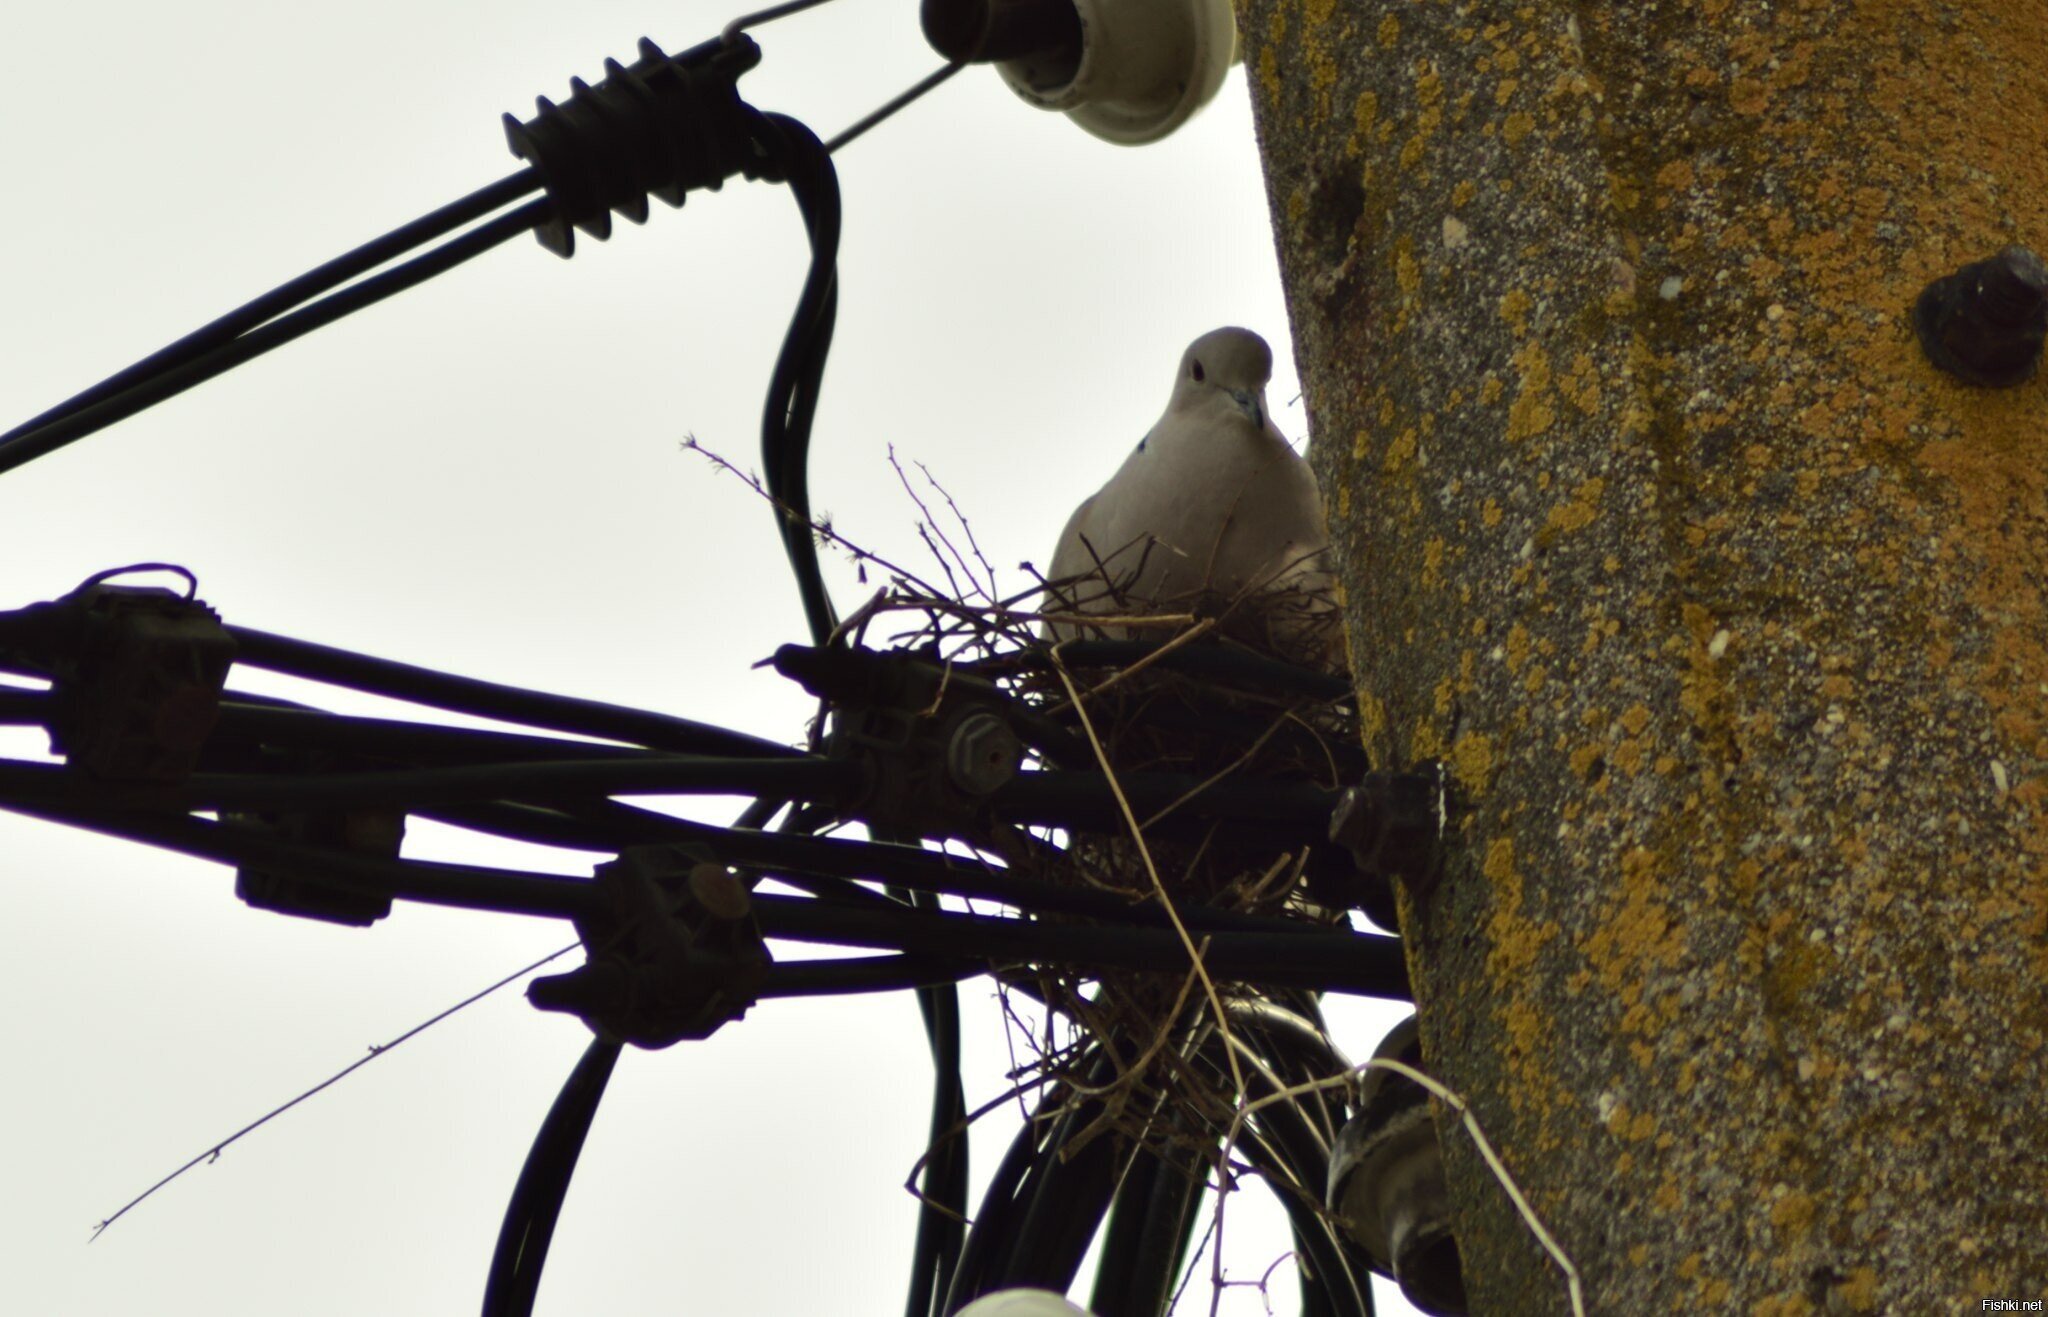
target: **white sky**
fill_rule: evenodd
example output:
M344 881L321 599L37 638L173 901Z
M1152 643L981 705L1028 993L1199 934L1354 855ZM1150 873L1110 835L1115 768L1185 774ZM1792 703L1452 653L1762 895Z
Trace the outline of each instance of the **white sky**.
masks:
M97 569L147 558L184 562L229 621L479 676L673 712L788 740L798 737L806 701L756 662L803 628L771 519L752 494L677 447L686 432L752 469L763 389L805 263L796 206L783 190L737 182L560 262L527 238L0 480L0 608L56 596ZM0 814L0 1126L11 1134L0 1179L0 1311L41 1314L435 1314L475 1310L503 1204L532 1134L587 1035L508 991L393 1053L182 1179L88 1248L90 1226L189 1156L433 1012L572 938L563 925L408 906L368 931L283 918L241 906L227 870ZM739 7L372 0L310 7L218 0L163 6L123 2L14 8L1 21L0 428L24 418L274 284L514 168L497 122L649 37L674 50L711 36ZM1199 332L1233 322L1264 332L1280 361L1270 400L1290 437L1304 432L1242 75L1189 128L1147 149L1112 148L1016 100L990 70L974 69L842 153L841 307L811 467L815 501L850 536L909 561L920 555L886 449L927 462L962 504L999 570L1045 555L1068 509L1106 477L1162 407L1180 349ZM770 1001L707 1042L625 1057L599 1115L548 1263L543 1313L900 1313L916 1205L900 1186L923 1144L930 1066L912 998ZM830 134L933 67L911 0L842 0L757 32L767 56L742 93ZM1226 1259L1233 1278L1254 1278L1288 1246L1267 1194L1233 1199ZM967 984L969 1105L1000 1091L1009 1061L985 981ZM408 853L579 871L575 862L414 826ZM1365 1056L1396 1013L1340 999L1331 1010L1347 1049ZM1015 1127L1006 1114L974 1143L976 1192ZM827 563L842 608L865 595L837 561ZM1223 1313L1262 1312L1252 1290L1229 1290Z

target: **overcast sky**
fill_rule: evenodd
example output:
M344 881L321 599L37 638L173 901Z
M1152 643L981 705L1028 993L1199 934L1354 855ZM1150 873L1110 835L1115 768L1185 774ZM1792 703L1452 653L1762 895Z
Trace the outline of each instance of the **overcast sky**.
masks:
M0 608L54 597L101 568L151 558L187 564L228 621L475 675L677 713L795 741L807 703L757 661L804 629L770 516L746 488L678 447L687 434L751 469L764 385L805 265L801 226L787 192L737 182L561 261L527 238L0 480ZM91 1226L174 1166L379 1043L573 936L563 925L407 906L365 931L248 910L227 870L0 814L0 1125L11 1135L0 1186L0 1311L41 1314L435 1314L474 1311L505 1199L534 1130L588 1035L507 991L393 1053L178 1182L88 1248ZM378 0L316 7L201 1L17 6L0 22L6 244L0 246L0 429L42 409L261 290L515 168L497 121L652 38L673 51L714 35L736 6ZM989 70L964 74L838 157L845 209L840 315L811 462L815 502L846 534L909 562L920 555L887 450L927 463L967 512L997 568L1044 559L1068 509L1104 480L1162 408L1181 349L1200 331L1235 322L1266 334L1280 364L1269 396L1285 432L1306 439L1242 74L1179 135L1146 149L1114 148L1018 101ZM766 1003L707 1042L624 1058L593 1132L549 1261L542 1312L900 1313L916 1204L900 1187L924 1142L930 1067L913 999L899 995ZM910 0L841 0L757 32L767 57L742 94L831 134L934 66ZM1256 1277L1288 1246L1266 1193L1233 1199L1225 1258L1233 1278ZM985 980L967 984L969 1105L1001 1091L1009 1059ZM490 844L415 822L407 853L587 873L589 858ZM1366 1056L1395 1012L1337 1001L1340 1043ZM976 1191L1015 1128L1013 1111L991 1121L974 1145ZM827 563L842 608L865 596L844 564ZM1230 1290L1224 1313L1263 1312L1254 1292ZM37 752L39 736L0 735L9 754ZM241 672L246 688L305 693Z

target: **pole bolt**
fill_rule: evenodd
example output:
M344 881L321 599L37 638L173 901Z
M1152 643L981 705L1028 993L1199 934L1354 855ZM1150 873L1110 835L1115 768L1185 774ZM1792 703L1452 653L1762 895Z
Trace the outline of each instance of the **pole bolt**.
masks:
M2048 328L2048 270L2039 257L2023 246L2010 246L1991 258L1969 264L1929 284L1916 301L1912 319L1928 361L1969 384L1989 388L2015 386L2034 376Z
M1015 775L1021 762L1023 750L1022 742L1003 719L984 710L966 714L956 726L948 743L946 765L948 776L956 787L972 796L987 796L1003 786Z

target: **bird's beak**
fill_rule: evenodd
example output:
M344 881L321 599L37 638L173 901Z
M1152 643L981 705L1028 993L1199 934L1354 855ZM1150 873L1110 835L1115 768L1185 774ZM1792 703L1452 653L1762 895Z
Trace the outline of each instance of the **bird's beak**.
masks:
M1262 395L1258 391L1233 389L1228 392L1233 399L1257 427L1263 428L1265 421Z

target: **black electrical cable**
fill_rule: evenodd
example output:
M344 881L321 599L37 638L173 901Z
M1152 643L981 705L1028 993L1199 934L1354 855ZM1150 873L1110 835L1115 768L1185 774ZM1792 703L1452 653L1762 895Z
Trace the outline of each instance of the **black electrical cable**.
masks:
M1165 1312L1191 1242L1204 1179L1178 1156L1170 1158L1148 1150L1136 1154L1141 1161L1121 1187L1112 1210L1090 1308L1105 1317L1122 1313L1151 1315ZM1141 1177L1139 1173L1148 1164L1152 1173Z
M16 797L0 800L0 808L109 833L226 864L288 870L320 882L405 900L557 918L575 917L591 908L594 888L587 881L517 871L373 857L286 841L246 827L41 799ZM1149 928L1107 929L901 908L878 908L877 904L755 895L754 908L763 933L772 937L1003 963L1038 962L1160 970L1181 969L1187 953L1175 933ZM1220 977L1408 1000L1405 972L1396 940L1333 932L1319 936L1209 933L1205 963ZM61 768L12 764L8 776L67 775Z
M617 829L620 840L694 842L706 846L724 862L780 874L881 881L916 890L995 902L1018 909L1076 916L1154 928L1170 927L1171 922L1154 902L1135 903L1118 894L1025 877L975 861L907 845L826 837L799 837L755 830L721 828L614 802L578 807L577 814ZM1335 935L1330 928L1300 920L1248 914L1182 902L1175 910L1191 933L1231 931L1322 939ZM1361 938L1394 946L1394 939L1359 933Z
M1099 1136L1076 1152L1070 1146L1079 1132L1091 1126L1103 1109L1100 1099L1071 1096L1021 1182L1010 1216L1011 1227L1001 1242L998 1257L983 1282L988 1289L1030 1285L1065 1292L1109 1201L1114 1179L1114 1139ZM1099 1042L1089 1048L1093 1058L1085 1084L1095 1089L1108 1082L1113 1067L1106 1045Z
M429 251L163 369L110 396L59 416L0 444L0 474L134 414L321 327L425 281L526 232L548 216L551 203L544 199L530 202L467 231Z
M1150 1218L1152 1201L1162 1175L1171 1176L1178 1173L1164 1165L1157 1153L1143 1147L1131 1150L1131 1162L1116 1187L1103 1228L1100 1256L1090 1294L1089 1310L1101 1317L1122 1317L1126 1314L1159 1312L1159 1307L1143 1308L1131 1297L1141 1281L1137 1274L1141 1241Z
M248 332L303 303L400 256L405 252L483 217L542 186L538 175L529 168L486 186L294 278L218 318L57 405L0 435L0 446L52 422L88 408L165 371L181 365Z
M762 468L814 644L824 645L832 636L837 623L819 565L808 492L807 461L811 430L836 313L836 260L841 221L837 176L822 143L802 123L781 114L766 114L774 165L797 199L810 245L811 259L795 311L774 366L762 422Z
M66 784L68 798L119 806L143 805L184 810L227 809L235 811L427 806L494 800L540 802L559 798L578 799L615 794L656 795L680 794L757 795L810 799L852 791L859 783L859 767L845 761L741 759L668 755L587 761L551 760L362 772L194 774L173 785L99 784L75 775ZM9 784L6 761L0 761L0 789Z
M917 998L934 1064L934 1081L927 1147L932 1150L926 1163L918 1223L913 1244L912 1275L906 1311L927 1308L933 1295L946 1293L962 1249L969 1171L969 1144L965 1131L966 1107L962 1071L960 1012L957 988L949 984L919 991ZM892 891L891 895L924 909L939 909L936 895Z
M885 955L877 956L775 963L756 993L760 999L904 990L951 983L986 972L986 966L970 961L915 955Z
M803 753L785 745L707 724L618 705L514 687L366 655L242 627L228 627L236 646L236 663L428 706L515 724L623 741L656 749L691 753L790 758Z
M751 836L693 825L693 836L733 863L742 863L777 872L786 871L830 877L863 878L966 898L997 902L1014 908L1092 918L1163 930L1171 923L1155 903L1136 904L1117 894L1027 878L919 848L836 838L788 838L765 834ZM1331 930L1311 923L1182 904L1176 910L1190 932L1209 933L1232 931L1314 939L1331 936Z
M695 840L702 825L655 812L603 802L552 808L502 802L431 807L412 811L416 816L504 838L613 856L625 845L686 842ZM886 909L887 898L847 879L785 873L770 875L778 882L816 896L872 902ZM664 828L662 820L677 826Z
M1322 700L1344 699L1354 693L1349 679L1300 667L1247 650L1216 644L1183 644L1160 655L1163 643L1148 641L1071 640L1059 645L1060 660L1069 668L1104 667L1120 668L1151 658L1150 665L1227 685L1243 684L1257 690L1284 691ZM1049 668L1052 663L1049 649L1033 648L971 665L982 670L1014 670L1020 668Z
M504 1216L485 1287L483 1317L530 1317L553 1233L575 1168L598 1106L622 1050L620 1044L593 1037L552 1106L532 1144Z
M906 1307L906 1317L946 1317L985 1291L987 1271L1000 1259L1004 1243L1010 1237L1020 1186L1033 1165L1049 1128L1056 1094L1042 1097L1032 1116L1023 1122L985 1190L980 1208L974 1215L949 1287L937 1296L929 1311Z
M541 1279L548 1246L574 1171L576 1161L621 1048L617 1043L595 1037L563 1087L533 1143L505 1214L492 1260L483 1308L483 1317L529 1317ZM770 820L780 805L773 801L757 800L744 809L736 821L737 828L758 828ZM818 975L795 975L786 981L800 986Z
M1285 1101L1262 1106L1240 1133L1238 1146L1254 1164L1291 1219L1298 1250L1307 1263L1302 1269L1303 1312L1329 1313L1334 1317L1372 1317L1369 1261L1332 1223L1322 1208L1320 1191L1328 1176L1328 1143L1318 1137L1306 1109ZM1260 1003L1233 1003L1233 1035L1242 1046L1251 1040L1236 1031L1239 1024L1283 1040L1314 1055L1328 1048L1301 1020L1288 1021L1289 1012ZM1227 1045L1219 1033L1212 1034L1202 1056L1220 1081L1230 1067L1221 1050ZM1249 1098L1256 1100L1276 1092L1274 1079L1256 1066L1245 1070ZM1283 1085L1295 1080L1284 1057L1277 1066L1272 1052L1258 1052Z
M208 759L233 755L214 756L216 746L225 750L312 751L387 759L420 766L570 759L643 759L667 752L594 741L340 714L304 707L286 707L231 690L220 706L220 715L206 746Z
M1115 785L1140 821L1170 809L1176 811L1147 832L1172 821L1181 809L1211 819L1228 819L1239 825L1234 834L1280 832L1301 834L1306 843L1328 840L1329 821L1341 794L1306 782L1232 776L1226 777L1157 772L1118 773ZM1128 827L1108 776L1098 772L1019 772L989 798L996 817L1018 824L1040 824L1110 833Z
M1288 1124L1287 1116L1271 1119L1286 1104L1276 1104L1259 1112L1263 1130L1245 1129L1237 1145L1267 1182L1293 1224L1296 1244L1306 1263L1301 1269L1304 1314L1324 1311L1335 1317L1374 1317L1369 1271L1317 1203L1287 1189L1287 1182L1296 1170L1296 1162L1272 1137L1274 1127ZM1303 1169L1302 1179L1313 1183L1319 1169L1326 1175L1326 1163L1311 1162Z
M287 871L341 889L451 907L572 920L592 909L594 885L588 881L545 874L413 860L391 860L283 840L256 829L184 816L146 813L61 800L60 792L46 791L43 798L27 799L15 794L0 794L0 809L128 839L225 865ZM10 763L6 773L17 781L33 769L64 777L68 769Z

